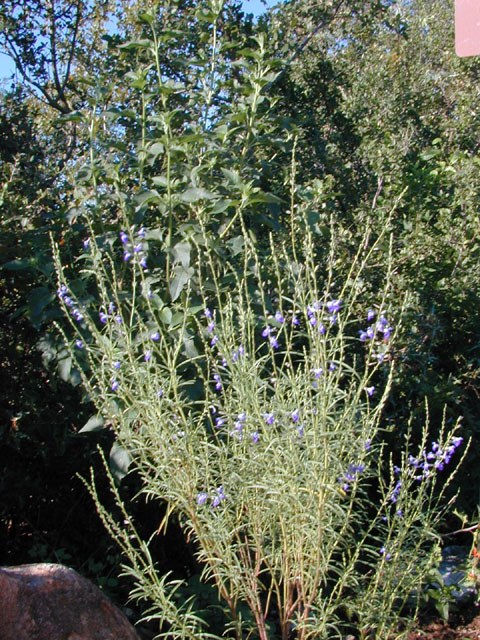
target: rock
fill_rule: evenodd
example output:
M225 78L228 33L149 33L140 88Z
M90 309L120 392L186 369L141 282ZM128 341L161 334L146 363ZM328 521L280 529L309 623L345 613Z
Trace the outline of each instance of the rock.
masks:
M73 570L61 565L51 564L33 564L14 567L0 568L0 640L139 640L139 637L127 619L96 586Z
M447 587L451 587L451 595L458 603L462 602L466 602L474 598L477 594L476 582L474 582L466 576L466 572L469 565L470 548L465 546L452 545L442 549L442 559L439 565L439 572L443 580L443 585Z

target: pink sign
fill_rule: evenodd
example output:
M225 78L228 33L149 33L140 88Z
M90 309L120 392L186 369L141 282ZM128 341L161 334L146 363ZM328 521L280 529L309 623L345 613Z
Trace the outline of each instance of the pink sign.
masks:
M455 0L455 47L457 55L461 57L480 55L480 0Z

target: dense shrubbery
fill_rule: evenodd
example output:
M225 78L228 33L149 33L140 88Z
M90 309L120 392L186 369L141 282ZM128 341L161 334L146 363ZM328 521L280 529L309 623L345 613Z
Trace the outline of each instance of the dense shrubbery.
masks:
M461 62L440 48L449 17L444 2L431 7L443 18L422 42L424 56L415 57L425 20L423 3L358 3L352 0L341 17L335 4L288 3L257 28L257 36L232 3L193 3L164 2L110 43L101 80L63 86L73 93L61 103L62 120L25 108L34 101L5 96L3 175L2 220L12 231L3 237L13 304L37 329L22 340L30 352L37 341L45 359L75 386L83 379L84 399L96 403L98 416L74 417L75 431L87 422L83 434L55 433L45 420L34 430L21 418L16 432L6 423L37 404L33 398L19 399L8 415L2 437L9 447L45 447L47 466L56 447L70 456L70 443L87 441L86 462L100 430L115 479L124 483L167 506L160 532L171 518L194 536L195 549L217 587L235 634L254 627L261 637L288 636L295 624L299 637L328 637L351 624L385 638L411 589L409 580L393 580L394 573L408 574L404 550L415 549L419 576L430 560L423 536L438 517L433 505L441 493L419 478L436 469L445 480L444 462L459 440L448 440L451 427L463 415L463 435L476 437L478 358L478 249L476 243L477 158L470 104L475 94L476 63ZM180 632L178 606L150 565L143 540L158 528L158 523L140 524L139 550L128 543L133 530L118 525L99 507L132 561L139 592L160 605L160 617L181 635L199 637L194 612ZM425 397L430 408L430 426L435 443L424 460ZM318 508L308 551L299 546L313 504ZM460 497L467 506L478 483L469 464L457 477L474 479ZM5 361L17 367L10 332L4 331ZM331 547L321 545L322 530L330 532ZM51 320L59 321L64 343L52 329ZM56 250L58 284L51 256L52 239ZM421 454L408 458L406 439ZM188 572L196 574L198 566L187 557ZM388 450L405 452L389 463ZM30 377L42 375L34 359ZM329 461L317 468L321 449ZM6 509L2 517L8 523L15 511ZM297 43L314 32L306 48ZM440 49L444 68L435 68ZM62 322L62 305L71 324ZM289 496L298 494L293 512Z

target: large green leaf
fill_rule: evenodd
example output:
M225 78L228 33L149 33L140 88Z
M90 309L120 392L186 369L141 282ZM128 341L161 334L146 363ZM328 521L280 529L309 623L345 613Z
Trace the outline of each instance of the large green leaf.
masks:
M174 270L174 276L171 280L169 284L169 289L172 301L175 301L180 295L185 286L193 275L195 270L191 267L185 268L182 264L178 264Z
M175 263L180 263L186 270L190 265L191 244L187 241L183 241L176 244L173 248L173 255Z
M188 203L193 203L203 199L212 199L216 197L214 194L206 190L206 189L194 187L186 190L185 192L180 195L181 200Z
M106 426L102 417L98 415L92 415L89 419L85 424L79 431L79 433L94 432L102 430L106 428Z
M119 483L124 478L128 471L131 460L129 452L119 443L115 442L112 447L109 457L109 464L111 472L116 482Z

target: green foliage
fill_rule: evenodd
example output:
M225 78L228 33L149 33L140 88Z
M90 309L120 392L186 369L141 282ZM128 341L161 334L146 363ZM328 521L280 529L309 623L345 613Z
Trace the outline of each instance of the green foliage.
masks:
M429 398L432 415L440 416L446 401L451 409L450 420L462 413L466 430L477 438L478 395L475 391L479 374L478 345L478 294L479 286L476 200L479 192L477 147L478 111L475 107L479 58L457 59L452 45L454 23L451 2L397 2L363 3L366 20L356 11L339 12L326 29L319 30L303 52L301 63L291 67L280 82L281 99L276 103L282 114L303 125L299 128L298 154L303 176L319 176L329 187L324 204L341 212L341 221L349 226L344 245L344 264L361 240L366 212L373 207L377 222L372 233L382 230L393 199L403 193L391 222L396 260L394 287L400 301L402 292L411 292L404 335L400 340L394 387L386 413L393 420L406 423L409 415L417 415L420 430L425 396ZM477 502L476 454L473 449L461 484L474 492L464 495L465 507L471 513ZM296 43L300 20L289 29L291 14L280 12L271 22L273 32L281 21L283 38ZM376 274L368 274L365 293L373 298L382 276L381 266ZM295 9L308 13L307 3L296 3Z
M125 74L131 89L122 111L101 108L80 117L90 133L89 159L76 178L76 200L70 216L84 227L84 250L73 263L62 266L61 249L54 244L59 297L70 326L61 330L68 352L99 415L85 429L110 425L117 437L108 471L119 519L101 504L93 478L89 485L103 521L129 559L124 571L136 582L132 595L152 602L145 619L158 621L160 634L180 638L213 637L198 613L210 607L193 599L179 602L180 580L157 572L147 543L135 527L115 484L132 468L142 481L138 494L165 504L166 514L158 529L162 533L173 515L186 535L194 540L206 591L214 584L226 616L222 632L236 637L339 638L354 627L362 636L386 637L396 630L403 606L432 563L434 529L442 512L440 505L452 478L437 484L437 478L461 441L442 421L437 423L438 441L427 455L428 429L415 434L415 456L409 450L411 434L404 436L400 449L389 454L380 418L389 394L395 360L391 308L396 308L395 333L401 336L402 309L390 303L398 293L390 233L396 214L384 215L381 229L373 215L364 217L358 249L352 253L352 232L327 208L326 183L298 179L298 132L275 112L276 99L270 93L280 67L269 55L261 32L233 59L227 59L214 5L211 13L206 21L197 12L195 25L209 57L192 56L196 79L173 80L161 72L161 53L176 43L172 33L159 38L154 14L140 16L151 31L122 47L142 53L134 70ZM123 144L123 127L105 126L127 116L133 137ZM367 329L359 318L367 317L366 297L371 307Z
M312 261L312 235L296 225L290 249L271 248L274 270L264 269L250 240L245 234L244 272L241 276L217 263L208 249L197 269L204 283L208 273L214 288L199 287L205 297L199 309L187 298L183 304L195 314L199 349L188 334L189 318L185 312L178 325L163 328L153 307L143 308L141 288L133 283L130 295L123 297L104 267L113 263L110 255L98 255L97 283L104 297L82 308L82 320L77 331L83 346L77 359L85 385L104 417L109 420L142 480L141 494L167 504L167 516L159 528L165 529L169 516L176 513L186 534L194 538L207 583L212 580L229 611L230 624L226 626L238 639L253 632L264 638L294 634L300 638L339 637L350 628L344 612L364 635L374 632L382 638L397 629L399 612L431 563L431 535L439 516L438 501L450 483L446 481L438 494L433 463L426 462L427 432L423 437L415 460L406 448L401 456L383 455L379 417L390 387L387 373L383 396L375 403L369 401L385 360L386 332L380 331L368 344L363 360L358 358L349 328L357 325L350 313L359 294L357 280L379 245L373 245L364 257L361 249L351 268L349 285L337 289L346 308L340 312L338 300L318 290L320 266ZM157 576L147 547L133 525L110 477L122 525L99 502L94 483L90 487L104 522L132 564L124 569L136 582L135 596L153 601L146 619L158 619L168 637L210 637L208 628L203 632L194 600L179 607L173 598L179 584ZM113 297L119 305L101 328L95 321L96 308L106 308ZM65 282L58 291L70 318L81 303L73 305ZM454 435L441 432L440 451L451 450ZM223 278L230 275L236 286L230 295L219 286ZM250 617L242 617L240 605L250 608ZM143 272L133 265L135 281ZM275 314L268 309L273 301L278 308ZM382 316L386 296L378 304ZM197 381L192 390L192 366Z
M143 396L159 391L152 366L143 360L148 350L160 361L159 381L164 392L178 385L177 405L192 407L187 422L199 429L198 412L211 381L213 361L202 315L205 305L214 306L224 331L222 347L232 356L236 306L241 309L252 369L232 386L256 388L262 401L288 397L287 384L276 392L264 374L267 364L302 389L296 375L304 366L312 334L282 334L281 352L273 353L260 337L266 320L280 310L307 304L310 297L298 290L305 277L324 303L324 291L338 298L344 285L350 293L344 355L352 368L375 378L363 386L392 386L376 425L389 431L382 436L393 450L403 450L406 438L421 447L425 396L429 404L434 438L445 419L449 426L462 414L465 434L478 435L478 294L480 278L478 254L477 59L458 60L453 53L451 2L389 1L286 2L256 27L242 15L237 2L168 1L118 4L114 32L102 38L105 22L116 10L110 3L61 2L49 9L42 3L8 3L0 10L1 46L15 57L18 72L33 96L17 91L3 94L0 118L2 256L3 278L9 294L8 323L24 315L35 328L16 345L9 327L1 336L7 371L19 370L38 343L44 362L75 386L82 378L99 411L81 416L82 438L117 436L108 463L118 483L139 460L130 439L145 411ZM2 435L10 450L71 451L69 435L44 425L31 431L29 419L42 392L25 390L12 401L9 396ZM384 309L397 321L395 347L381 346L391 370L365 368L365 348L356 338L367 308ZM58 301L54 294L51 239L61 252L70 324L62 325L65 342L51 333L52 321L62 322ZM471 447L469 461L457 478L466 512L476 505L479 480L476 447ZM183 587L170 600L149 564L135 555L129 557L145 570L144 594L156 583L155 599L175 618ZM228 598L217 601L210 581L194 611L219 605L228 611ZM343 609L332 613L343 620L365 606L349 592ZM324 390L337 409L353 397L334 385ZM381 490L372 486L357 495L372 516L371 502ZM165 400L155 398L147 421L157 424ZM255 615L237 602L245 628L256 624ZM185 628L196 629L195 612L191 609ZM389 469L381 468L378 483L389 482ZM230 415L238 398L230 398L224 412ZM344 459L333 446L332 466ZM259 577L267 595L275 586ZM42 378L36 360L30 375ZM64 544L49 545L63 554ZM9 430L12 418L21 430ZM50 48L44 35L55 36ZM85 348L72 347L76 338Z

